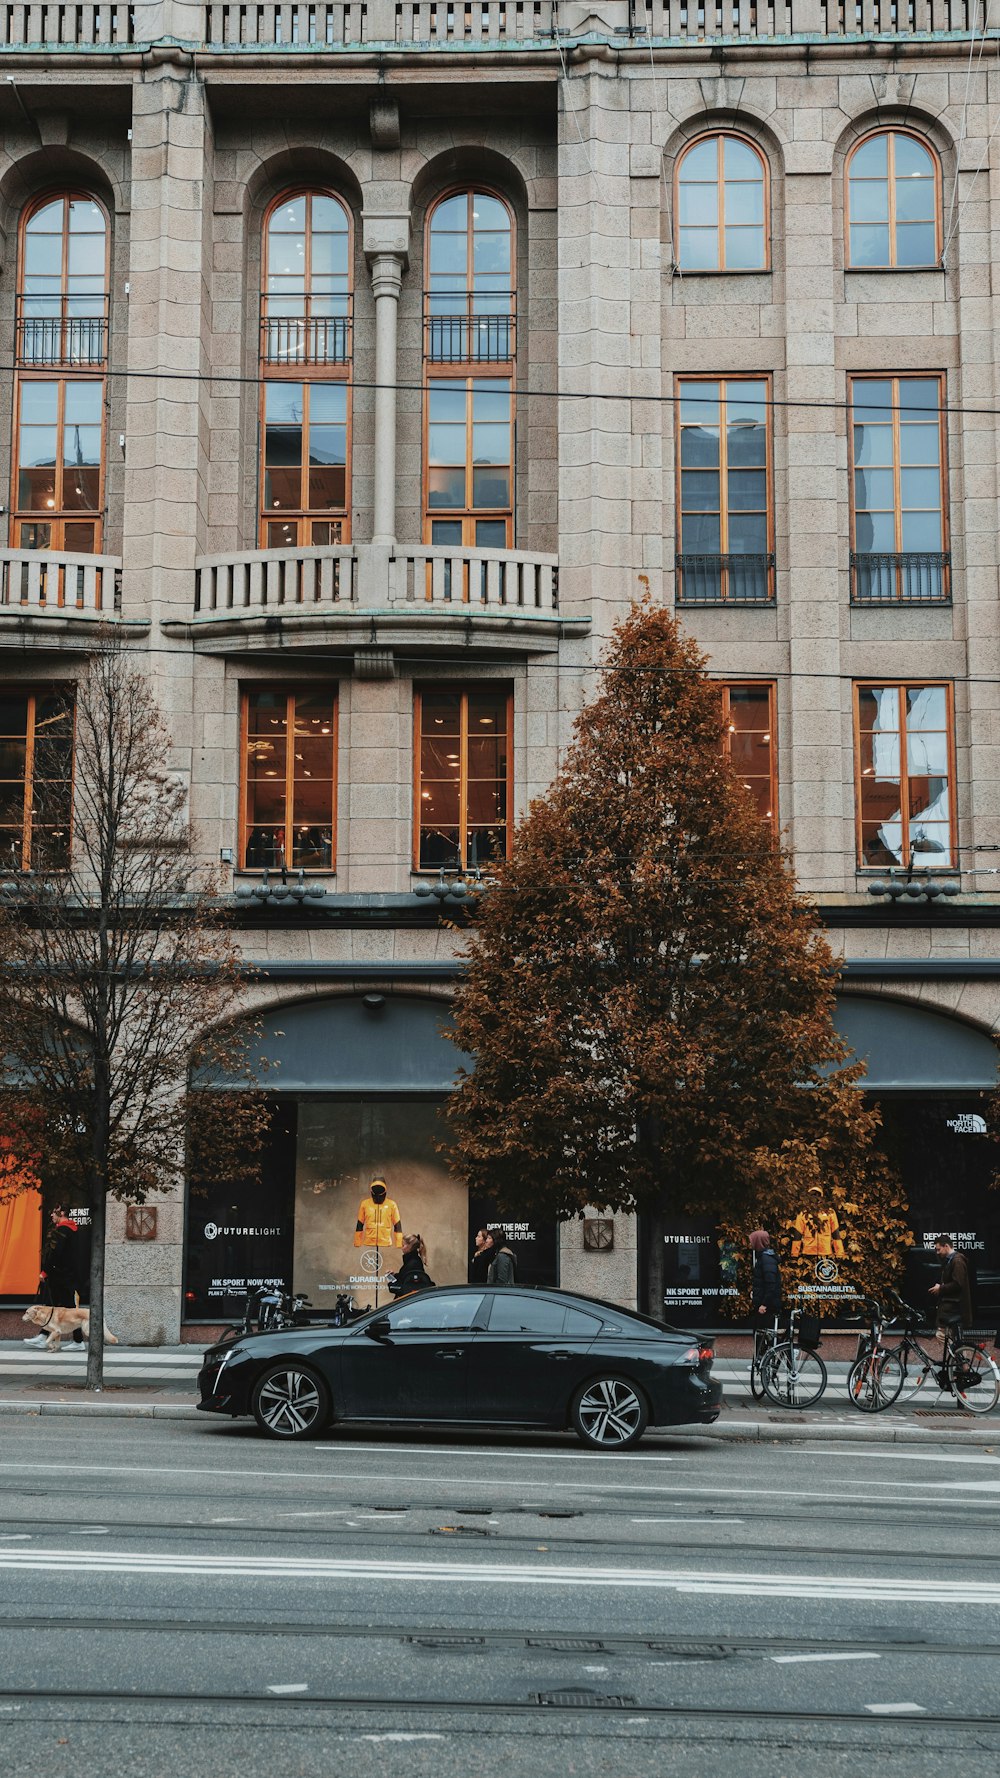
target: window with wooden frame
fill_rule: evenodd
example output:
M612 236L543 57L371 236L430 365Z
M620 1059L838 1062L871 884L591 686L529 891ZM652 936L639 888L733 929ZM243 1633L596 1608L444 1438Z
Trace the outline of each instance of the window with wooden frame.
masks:
M283 194L269 209L264 221L260 334L261 398L261 546L268 549L323 548L349 541L350 381L352 353L352 225L347 207L331 191L303 190Z
M466 690L445 686L418 690L415 697L415 777L414 864L415 870L474 870L508 854L512 833L512 696L509 690L486 687Z
M878 685L865 683L856 686L856 802L860 867L953 868L955 862L954 757L952 687L947 683Z
M933 602L948 599L950 558L947 548L945 393L944 375L857 377L851 379L852 597L860 603Z
M723 724L723 750L735 773L753 797L762 820L776 833L778 826L777 775L777 740L775 710L775 686L773 682L732 682L721 685Z
M677 265L684 272L741 272L767 270L769 265L768 195L768 166L763 154L750 140L733 132L723 131L699 138L684 150L676 162L674 202L675 228L674 252Z
M677 382L678 446L677 454L678 570L678 601L684 604L763 603L773 598L773 518L769 379L757 378L681 378Z
M253 687L242 694L240 869L302 869L312 872L332 872L335 868L337 736L337 702L335 690L328 686Z
M89 554L99 552L102 540L107 349L108 340L109 232L104 208L85 193L67 192L40 198L22 214L19 244L11 527L11 546L21 549Z
M941 256L941 175L939 158L926 141L908 130L884 130L868 135L851 150L846 163L846 224L848 269L888 269L938 266Z
M493 193L470 189L442 196L429 212L426 233L427 287L424 300L425 430L425 542L440 546L501 549L513 544L514 376L516 337L514 218L505 201Z
M69 866L72 834L74 703L70 691L55 687L25 689L8 685L0 691L0 870L61 869Z

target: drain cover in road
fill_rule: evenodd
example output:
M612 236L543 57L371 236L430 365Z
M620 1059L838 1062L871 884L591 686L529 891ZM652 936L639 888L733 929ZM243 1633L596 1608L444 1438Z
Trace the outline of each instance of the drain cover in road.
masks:
M598 1694L586 1689L566 1689L549 1692L538 1692L529 1695L529 1702L536 1705L561 1707L607 1709L620 1708L632 1708L636 1706L636 1698L629 1695Z

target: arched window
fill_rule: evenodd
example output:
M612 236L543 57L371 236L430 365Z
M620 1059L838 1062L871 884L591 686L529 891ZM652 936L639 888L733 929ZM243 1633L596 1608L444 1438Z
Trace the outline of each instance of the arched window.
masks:
M939 167L937 157L925 142L905 130L886 130L868 136L853 149L847 161L847 264L853 268L888 268L938 265L941 251L940 234Z
M681 271L747 271L768 268L767 169L762 155L750 141L729 131L700 138L684 150L677 164L675 205L676 226L675 257Z
M46 196L25 209L21 222L17 299L15 417L11 539L14 548L91 554L100 550L103 518L104 421L108 334L108 222L103 208L87 194L73 192Z
M506 548L513 542L513 384L516 337L513 217L506 203L495 194L471 188L442 197L429 213L426 246L427 285L424 307L424 354L427 389L426 453L424 470L425 541L441 546Z
M260 357L262 382L261 545L266 548L325 547L349 540L349 438L352 335L351 289L352 233L349 213L339 198L323 190L287 192L270 207L264 225L260 334Z

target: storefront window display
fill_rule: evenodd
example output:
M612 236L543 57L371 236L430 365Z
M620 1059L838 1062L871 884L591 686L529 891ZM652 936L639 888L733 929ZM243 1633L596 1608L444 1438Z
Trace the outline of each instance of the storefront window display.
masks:
M487 1200L471 1199L465 1185L451 1175L437 1147L442 1135L439 1098L369 1096L344 1099L323 1096L275 1101L270 1140L258 1174L228 1187L191 1185L189 1193L185 1303L187 1320L221 1321L241 1313L247 1290L281 1284L307 1296L318 1315L334 1309L338 1296L350 1295L358 1308L391 1301L387 1280L401 1265L403 1235L420 1234L427 1248L427 1269L437 1285L467 1282L475 1229L486 1225L502 1227L516 1254L519 1282L551 1285L557 1278L557 1224L504 1219Z
M316 1308L332 1308L338 1295L349 1293L360 1308L389 1300L386 1278L400 1266L402 1234L421 1234L427 1249L427 1269L438 1284L464 1282L467 1276L468 1194L466 1187L451 1175L436 1146L443 1135L437 1102L373 1097L366 1100L316 1100L300 1102L295 1195L294 1277L296 1290L306 1293Z
M929 1287L937 1280L941 1264L933 1245L936 1234L945 1232L970 1265L976 1326L995 1327L1000 1319L1000 1192L992 1188L998 1162L987 1124L988 1099L984 1093L877 1095L883 1119L880 1144L901 1181L913 1243L906 1253L900 1291L930 1317ZM711 1220L678 1218L667 1222L665 1233L665 1311L667 1319L705 1328L743 1323L737 1300L746 1286L749 1257L745 1247L722 1239ZM866 1289L865 1277L855 1276L848 1257L848 1231L835 1209L813 1187L797 1216L783 1229L771 1229L778 1257L811 1261L810 1275L801 1290L815 1301L837 1306L840 1320L856 1315L858 1294Z

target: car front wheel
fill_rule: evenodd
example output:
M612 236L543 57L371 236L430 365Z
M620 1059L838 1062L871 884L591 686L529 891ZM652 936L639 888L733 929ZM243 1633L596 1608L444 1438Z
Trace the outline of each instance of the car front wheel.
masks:
M284 1440L307 1439L323 1431L331 1419L331 1400L326 1384L315 1372L290 1362L272 1364L262 1373L253 1390L251 1401L252 1411L259 1427L270 1436Z
M595 1379L583 1386L574 1398L571 1410L571 1422L580 1440L589 1447L606 1451L627 1449L638 1443L648 1423L648 1411L645 1401L637 1388L622 1377L609 1376Z

